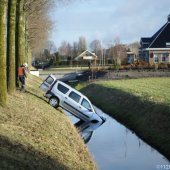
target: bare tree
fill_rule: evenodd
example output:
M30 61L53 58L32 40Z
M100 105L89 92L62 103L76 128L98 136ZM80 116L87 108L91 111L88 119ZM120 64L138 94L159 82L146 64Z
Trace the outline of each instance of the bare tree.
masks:
M90 46L94 53L99 57L100 63L102 63L103 58L102 60L103 54L103 50L102 46L101 41L96 39L97 40L93 40L90 44Z
M25 0L24 8L25 12L26 20L26 24L27 38L32 51L33 56L39 56L37 55L43 52L43 48L47 45L46 44L49 39L49 33L52 29L53 27L53 23L49 15L49 11L53 10L55 7L55 10L63 5L67 5L69 3L73 1L71 0Z
M81 36L80 38L79 36L78 49L79 54L86 50L87 49L87 45L85 37Z
M41 52L42 52L44 47L45 47L47 42L49 38L49 33L52 29L53 27L53 23L49 16L49 11L51 11L53 7L58 7L62 5L66 5L66 4L71 2L73 0L26 0L25 3L24 7L26 15L26 20L27 24L26 26L26 30L28 33L28 40L30 47L31 45L32 54L35 56Z
M128 47L132 53L133 52L136 56L139 56L139 52L140 44L139 42L136 42L129 44Z
M73 58L77 57L78 55L78 44L79 43L75 42L73 44L72 52Z
M32 1L30 0L30 3L27 2L25 5L26 17L27 23L27 27L26 29L28 33L28 40L34 54L35 53L40 52L45 45L48 40L48 36L49 32L52 28L52 22L49 18L48 13L49 7L51 3L49 1L45 0L39 1L41 0Z
M125 45L121 44L119 37L116 37L115 40L115 48L114 46L115 50L115 57L116 59L120 59L122 62L126 57L126 49Z
M50 54L56 52L57 50L56 46L54 42L50 40L49 40L46 42L45 49L49 49L48 50Z
M0 5L0 105L6 105L7 97L7 80L8 82L8 92L10 93L14 91L15 87L15 71L18 65L23 63L28 60L25 56L28 52L31 45L32 49L37 46L42 47L48 39L49 30L52 28L52 23L48 15L48 11L54 3L63 2L69 2L72 0L1 0ZM8 73L8 81L7 79L7 75ZM8 12L8 18L7 15L7 10ZM7 57L6 53L8 55L8 59Z
M125 61L127 58L126 53L126 49L125 45L121 44L119 37L116 37L114 40L114 45L110 47L110 54L112 57L112 61L115 67L118 69L123 62L127 62Z
M59 46L59 53L63 60L67 60L68 55L69 56L72 56L72 48L70 44L66 41L63 41L61 44L60 48Z

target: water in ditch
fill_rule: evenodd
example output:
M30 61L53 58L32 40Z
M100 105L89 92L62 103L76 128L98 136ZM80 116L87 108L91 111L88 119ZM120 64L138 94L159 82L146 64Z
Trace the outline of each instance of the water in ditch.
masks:
M170 169L170 162L162 155L157 151L143 141L139 138L133 133L125 127L106 114L104 114L107 120L104 124L100 125L101 124L88 124L90 125L80 123L79 125L83 130L81 133L81 135L84 139L93 158L96 162L97 166L99 170L155 170L159 170L163 169L165 170ZM73 122L76 122L74 117L70 115Z

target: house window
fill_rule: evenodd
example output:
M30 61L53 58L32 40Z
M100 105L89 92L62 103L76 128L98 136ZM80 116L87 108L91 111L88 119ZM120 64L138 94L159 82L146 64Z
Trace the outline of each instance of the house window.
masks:
M162 62L166 62L166 58L167 54L165 53L163 54L162 55Z
M166 47L170 47L170 42L166 42Z
M157 63L158 63L159 60L158 55L159 54L154 54L154 62Z

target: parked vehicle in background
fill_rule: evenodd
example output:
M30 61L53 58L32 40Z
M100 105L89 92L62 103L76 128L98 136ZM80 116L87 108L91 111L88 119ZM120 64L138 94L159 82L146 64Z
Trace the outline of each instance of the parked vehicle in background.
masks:
M83 75L81 73L71 72L73 73L69 73L65 74L62 78L58 79L63 82L71 82L78 81L78 79Z
M54 76L50 74L44 81L41 85L40 87L45 93L45 97L49 99L49 104L54 107L56 108L60 106L61 107L75 116L82 120L86 121L90 121L94 123L98 122L102 122L106 120L105 119L97 114L92 104L88 98L78 91L65 83L59 80L56 80L55 76Z

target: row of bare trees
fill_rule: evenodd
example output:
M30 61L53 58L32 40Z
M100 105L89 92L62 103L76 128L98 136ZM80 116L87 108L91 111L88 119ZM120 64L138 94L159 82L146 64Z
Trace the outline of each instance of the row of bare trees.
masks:
M122 44L119 38L120 37L116 37L112 43L108 44L106 44L102 43L102 41L97 39L93 40L89 45L90 48L92 52L94 52L98 57L99 63L100 65L105 64L105 62L106 60L111 62L112 63L117 66L120 66L122 62L123 64L127 63L127 51L131 51L133 53L137 56L138 56L138 53L140 45L139 42L135 42L128 45ZM60 47L59 48L59 54L62 60L66 60L69 55L72 59L73 59L87 49L87 43L85 37L79 37L79 41L77 42L75 42L71 45L69 42L65 41L62 42Z
M17 76L17 67L25 62L30 63L31 52L36 49L40 48L44 45L48 38L48 32L52 27L52 23L49 18L48 13L51 6L63 0L0 0L0 105L5 106L7 102L7 94L10 94L14 92L16 88Z
M81 38L80 36L78 42L74 42L72 46L69 42L65 41L62 42L58 50L59 51L59 55L63 57L62 58L63 60L67 58L69 55L72 58L76 57L87 49L87 43L85 37L81 36Z

